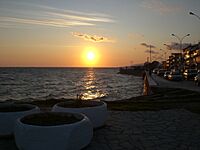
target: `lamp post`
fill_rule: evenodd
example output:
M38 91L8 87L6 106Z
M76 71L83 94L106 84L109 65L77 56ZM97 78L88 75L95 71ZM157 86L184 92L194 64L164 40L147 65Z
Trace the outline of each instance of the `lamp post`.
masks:
M151 58L152 48L154 48L156 47L150 44L142 43L141 44L141 45L147 47L145 48L149 48L149 52L148 50L149 54L149 63L151 63ZM146 52L147 52L147 51L146 50Z
M152 47L153 48L155 47L152 45L148 45L149 49L149 61L151 64L151 60L152 56L151 58L152 51Z
M180 43L179 47L180 45L180 51L182 54L182 43L183 39L187 37L188 36L190 36L190 34L188 34L184 36L181 38L175 34L170 34L175 37L179 40L179 45Z
M166 50L172 50L171 46L164 43L163 45L165 45L168 49ZM168 54L171 55L171 54L172 53ZM166 51L165 54L166 56Z
M153 46L149 45L150 49L150 64L151 62L151 47Z
M195 16L200 20L200 16L199 16L196 14L192 12L189 12L189 14Z
M164 52L164 61L166 61L166 56L167 52L165 50ZM164 45L169 46L169 45L164 44ZM164 49L159 49L162 51Z
M182 57L182 45L183 39L191 35L189 34L188 34L182 37L180 37L175 34L170 34L173 36L177 38L179 42L180 46L179 44L180 48L180 59L179 63L180 63L179 67L181 67L178 69L181 69Z
M163 46L164 44L167 48L168 47L169 50L173 49L171 47L171 46L164 43Z

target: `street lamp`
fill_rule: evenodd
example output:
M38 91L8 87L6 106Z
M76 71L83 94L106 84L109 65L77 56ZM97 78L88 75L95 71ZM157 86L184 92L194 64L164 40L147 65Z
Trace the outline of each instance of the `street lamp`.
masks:
M170 34L173 36L177 38L179 42L180 46L179 44L180 48L180 63L179 61L180 65L179 64L180 69L182 68L180 67L182 62L182 43L183 39L191 35L189 34L188 34L182 37L180 37L175 34Z
M171 50L171 49L170 45L168 45L164 43L163 46L164 44L167 48L168 47L169 50Z
M150 64L151 62L151 47L153 46L149 45L150 51Z
M151 57L152 49L150 48L155 48L155 46L149 44L143 43L141 43L141 45L147 47L145 48L149 48L149 57L150 61L147 61L151 63Z
M171 46L164 43L165 44L162 44L166 46L168 50L172 50L172 47ZM171 51L170 54L171 56Z
M167 52L165 50L164 52L164 61L166 61L166 56ZM160 49L160 51L163 51L163 49ZM160 59L163 59L163 55L162 53L162 58Z
M170 34L175 37L179 40L179 42L180 46L179 44L180 48L181 54L182 52L182 42L185 37L190 36L190 34L188 34L184 36L181 38L175 34Z
M150 55L149 59L150 61L148 62L152 63L151 62L152 55L151 57L152 52L152 48L156 48L154 46L150 44L149 46L148 44L149 50L149 55Z
M189 14L195 16L200 20L200 16L199 16L196 14L192 12L189 12Z

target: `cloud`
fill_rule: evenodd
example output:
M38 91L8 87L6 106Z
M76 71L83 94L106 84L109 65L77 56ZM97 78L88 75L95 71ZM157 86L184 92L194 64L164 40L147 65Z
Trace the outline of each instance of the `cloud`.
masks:
M141 45L147 48L151 48L149 47L153 48L157 48L155 46L144 43L141 43Z
M59 27L76 26L91 26L96 25L91 23L86 22L76 21L70 21L66 22L65 20L55 20L51 19L47 20L33 19L20 18L12 17L0 17L1 22L17 23L24 24L42 25L47 26Z
M154 51L156 50L151 50L151 53L154 54L159 54L159 52ZM150 50L146 50L145 53L150 53Z
M150 50L150 49L146 50L145 49L145 53L150 53L150 52L153 54L157 54L159 53L155 51L157 50L153 50L153 48L157 48L153 45L150 45L146 43L141 43L141 45L147 48L150 48L151 47L151 52Z
M0 27L6 25L4 24L9 24L10 26L8 27L12 27L17 24L26 24L39 25L48 26L59 27L80 26L94 26L100 23L115 23L115 19L114 21L111 16L105 14L97 13L92 13L94 12L89 13L77 11L67 10L57 8L49 6L46 6L28 3L23 3L9 2L9 6L4 9L2 9L2 12L0 16ZM10 7L11 3L18 6L13 9ZM22 9L19 8L24 8Z
M170 44L166 44L166 48L169 50L180 50L181 47L183 49L189 46L191 44L189 43L182 43L182 45L180 45L180 43L173 42Z
M58 8L60 9L54 7L41 5L31 5L37 8L42 8L40 9L48 10L50 12L57 12L63 14L73 14L79 16L87 16L94 17L94 16L98 17L102 18L100 17L107 18L112 18L112 16L108 15L108 14L92 12L88 13L90 12L85 12L72 10L68 9L62 9ZM111 20L113 21L110 22L115 22L114 20L110 19Z
M157 12L161 14L176 12L177 12L183 9L183 7L179 5L172 4L166 3L166 0L165 3L163 1L159 0L143 0L141 4L142 7L153 11Z
M79 20L83 21L98 22L111 23L115 22L115 21L109 18L102 17L92 16L86 16L71 14L62 13L48 12L48 14L55 16L57 16L59 18L66 19Z
M88 41L97 42L112 42L113 44L114 41L109 39L109 38L101 36L93 35L83 34L85 33L72 32L72 35L76 37L81 38Z

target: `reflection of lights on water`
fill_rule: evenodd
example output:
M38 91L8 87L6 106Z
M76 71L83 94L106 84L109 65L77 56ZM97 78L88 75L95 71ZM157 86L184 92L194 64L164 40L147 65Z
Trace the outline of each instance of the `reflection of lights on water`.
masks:
M84 87L87 89L87 90L96 88L97 87L93 85L89 86L91 85L87 86Z
M97 93L92 93L89 91L90 92L83 93L83 97L81 97L85 100L89 100L92 99L101 98L105 96L106 96L106 94L95 92Z
M95 80L96 82L96 78L95 73L93 69L88 69L88 70L85 75L83 79L84 83L83 85L85 89L85 91L80 93L82 94L82 99L87 100L99 98L105 97L106 95L106 94L101 92L98 88L98 85L97 87Z

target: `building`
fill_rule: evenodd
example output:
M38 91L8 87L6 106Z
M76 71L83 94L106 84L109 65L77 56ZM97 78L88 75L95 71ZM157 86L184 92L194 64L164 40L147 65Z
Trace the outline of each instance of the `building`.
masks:
M184 66L184 69L200 69L200 43L196 44L190 45L189 46L183 49Z
M170 57L169 55L169 59L167 61L167 65L168 69L180 69L182 66L182 54L180 53L172 53Z

